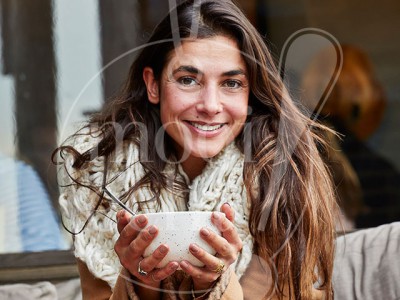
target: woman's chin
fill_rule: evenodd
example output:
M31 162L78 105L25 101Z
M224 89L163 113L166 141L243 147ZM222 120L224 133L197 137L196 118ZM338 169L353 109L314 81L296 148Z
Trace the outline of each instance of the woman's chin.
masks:
M193 147L186 155L188 156L205 159L209 159L214 157L220 153L224 147L222 146L213 145L209 145L207 146L203 145L198 147Z

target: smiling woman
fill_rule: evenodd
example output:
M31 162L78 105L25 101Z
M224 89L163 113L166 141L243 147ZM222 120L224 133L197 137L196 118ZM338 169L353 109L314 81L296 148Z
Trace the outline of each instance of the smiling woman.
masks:
M235 40L221 35L213 38L196 40L184 40L181 46L175 49L170 56L159 81L156 80L153 70L147 66L144 70L143 75L146 84L149 101L155 105L160 105L160 118L166 132L172 139L179 159L182 163L182 167L191 179L200 174L206 163L204 159L214 157L241 132L247 117L249 90L245 63Z
M327 129L302 115L289 96L264 41L240 10L229 0L187 0L174 9L156 28L146 46L133 63L127 80L121 92L109 102L108 106L55 152L61 155L62 192L59 205L75 227L75 254L78 259L84 299L184 299L190 297L197 299L255 299L255 292L266 298L312 299L316 297L332 299L332 282L335 202L330 178L316 148L324 143L314 131ZM171 261L161 269L157 267L175 244L162 244L149 256L144 255L147 248L164 228L158 228L146 218L146 213L166 211L213 211L211 219L221 236L206 228L194 228L203 240L218 253L214 256L192 242L187 252L203 263L203 267L193 265L188 261ZM134 216L114 206L104 193L106 189L112 191L131 209L140 215ZM262 290L253 288L255 271L261 262Z

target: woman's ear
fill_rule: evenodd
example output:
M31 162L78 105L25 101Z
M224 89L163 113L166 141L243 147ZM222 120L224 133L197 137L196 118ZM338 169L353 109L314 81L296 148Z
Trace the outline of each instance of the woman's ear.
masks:
M148 97L149 101L153 104L158 104L159 102L159 92L158 83L155 78L153 70L149 67L145 67L143 71L143 78L146 85Z

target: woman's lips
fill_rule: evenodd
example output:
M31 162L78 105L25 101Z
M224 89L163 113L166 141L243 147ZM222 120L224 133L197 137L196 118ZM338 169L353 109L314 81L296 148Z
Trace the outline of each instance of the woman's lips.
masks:
M198 134L202 135L206 137L212 137L218 135L223 129L226 124L227 123L210 123L200 122L184 121L190 126L188 126L190 129Z

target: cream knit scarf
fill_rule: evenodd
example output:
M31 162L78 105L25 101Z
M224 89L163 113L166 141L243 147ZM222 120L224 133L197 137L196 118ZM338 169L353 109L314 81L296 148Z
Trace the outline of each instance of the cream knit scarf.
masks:
M234 270L239 278L243 275L251 259L253 243L248 226L249 206L243 181L243 168L244 156L232 142L217 156L210 159L202 173L189 184L189 199L184 195L177 195L165 190L161 190L161 207L157 206L155 201L151 201L152 195L148 187L144 187L137 191L134 196L125 203L135 211L137 210L137 202L141 202L142 213L160 211L211 211L218 210L227 201L235 211L235 225L244 245L240 255L234 266ZM74 241L75 251L75 256L84 262L95 276L107 282L114 288L121 266L113 247L119 235L114 221L116 217L116 211L110 209L107 213L108 218L99 213L94 214L84 231L76 236ZM131 143L123 146L110 158L111 162L107 176L107 181L116 177L108 186L116 195L121 195L130 189L145 174L142 165L138 162L139 154L137 146ZM89 189L72 184L63 188L59 201L65 221L77 227L83 225L98 199L98 195ZM78 171L72 168L73 159L69 156L65 161L65 169L79 182L98 188L102 187L104 162L104 157L94 159L87 168ZM167 164L164 171L172 181L177 178L188 182L187 176L178 165L178 173L172 164ZM74 147L82 153L93 146L93 137L79 136L75 140ZM64 170L61 174L61 183L67 185L72 182Z

